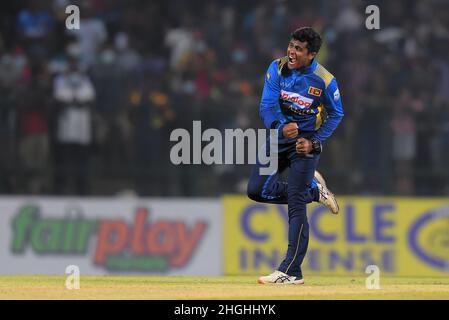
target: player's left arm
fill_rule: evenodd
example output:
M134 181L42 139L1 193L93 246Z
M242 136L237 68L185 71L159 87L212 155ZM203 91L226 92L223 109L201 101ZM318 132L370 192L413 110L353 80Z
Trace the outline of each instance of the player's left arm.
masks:
M341 98L337 82L335 78L333 78L323 93L323 103L326 109L328 116L326 120L318 130L311 138L312 141L317 140L322 143L331 136L336 129L340 123L344 115Z

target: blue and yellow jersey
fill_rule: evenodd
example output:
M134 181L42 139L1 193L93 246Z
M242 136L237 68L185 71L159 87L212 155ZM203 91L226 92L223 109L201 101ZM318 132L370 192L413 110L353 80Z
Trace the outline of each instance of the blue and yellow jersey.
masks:
M288 141L282 137L282 128L287 123L296 122L300 131L312 133L311 138L323 142L334 132L344 115L339 91L335 77L330 73L314 59L308 67L290 70L287 66L288 56L275 60L271 63L266 74L264 87L260 105L260 115L266 127L270 129L279 129L281 143Z

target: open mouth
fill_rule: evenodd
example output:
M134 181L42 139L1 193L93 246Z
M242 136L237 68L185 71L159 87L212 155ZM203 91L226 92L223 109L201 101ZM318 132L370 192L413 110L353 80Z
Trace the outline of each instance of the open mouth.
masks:
M297 61L296 57L291 55L289 55L288 60L289 63L291 64L295 64Z

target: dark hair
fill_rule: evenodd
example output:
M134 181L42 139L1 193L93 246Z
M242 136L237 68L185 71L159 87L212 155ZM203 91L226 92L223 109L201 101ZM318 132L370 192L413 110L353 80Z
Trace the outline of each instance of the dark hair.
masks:
M307 42L307 48L309 52L314 52L318 53L322 44L322 40L320 35L314 30L310 27L302 27L295 30L295 31L291 33L291 38L302 42Z

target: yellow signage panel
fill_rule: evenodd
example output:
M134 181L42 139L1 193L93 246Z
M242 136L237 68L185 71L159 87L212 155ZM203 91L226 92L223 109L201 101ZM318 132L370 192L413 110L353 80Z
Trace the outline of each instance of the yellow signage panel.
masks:
M331 214L325 207L317 203L309 204L307 211L310 237L308 251L302 266L304 273L317 274L348 275L364 273L368 265L377 265L383 273L391 275L408 276L449 276L449 199L339 197L340 213L336 215ZM272 272L283 260L287 246L288 214L287 205L262 204L252 201L243 196L225 196L223 200L224 210L224 220L225 274L263 274Z

